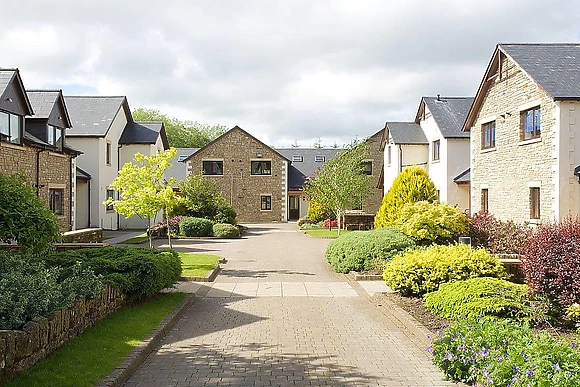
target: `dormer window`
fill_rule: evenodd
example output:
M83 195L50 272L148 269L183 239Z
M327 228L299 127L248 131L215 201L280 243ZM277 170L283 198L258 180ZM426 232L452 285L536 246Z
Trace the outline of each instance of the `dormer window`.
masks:
M22 123L22 119L20 116L4 112L0 112L0 141L11 142L9 143L19 144L21 143Z
M63 130L60 128L50 125L48 125L47 142L49 144L53 146L59 150L62 150L63 140L62 136Z
M323 162L325 161L325 157L321 155L316 155L314 159L315 162Z
M292 158L292 162L303 162L303 156L297 155L293 155Z

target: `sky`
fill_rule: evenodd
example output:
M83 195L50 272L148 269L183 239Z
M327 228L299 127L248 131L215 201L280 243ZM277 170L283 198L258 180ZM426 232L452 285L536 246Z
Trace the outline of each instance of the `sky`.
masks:
M353 139L367 137L382 129L387 121L413 121L422 96L474 96L497 43L580 42L580 0L537 1L533 0L441 0L433 1L315 0L214 0L202 1L62 0L25 0L3 4L0 16L0 68L19 68L26 89L51 88L63 89L65 95L126 95L131 108L151 108L181 119L212 125L239 126L269 145L289 148L293 143L308 148L320 138L324 146L348 143Z

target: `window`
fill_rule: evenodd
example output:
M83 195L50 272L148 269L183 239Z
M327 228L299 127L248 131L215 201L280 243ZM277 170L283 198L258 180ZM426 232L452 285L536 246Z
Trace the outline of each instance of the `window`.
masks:
M270 196L261 196L260 198L261 206L261 210L265 211L267 210L271 210L272 208L272 197Z
M316 155L314 159L315 162L323 162L325 161L325 157L321 155Z
M363 174L368 175L372 175L373 170L372 169L372 161L366 161L362 163L364 168L363 170Z
M179 155L178 158L178 162L184 162L185 159L187 159L188 155Z
M62 150L62 129L48 124L47 143L49 144L56 147L58 150ZM108 159L109 161L107 164L110 164L110 156L110 154ZM108 147L108 151L110 152L110 147Z
M481 211L486 212L488 212L488 189L482 189L481 192Z
M106 145L106 163L107 165L111 165L111 143L107 142Z
M495 146L495 133L496 125L495 121L491 121L493 122L486 123L482 125L482 141L481 148L484 149L494 148Z
M62 215L63 213L63 189L49 189L49 207L52 212L57 215Z
M303 156L297 155L293 155L292 158L292 162L303 162Z
M440 202L440 190L436 190L436 201Z
M387 161L388 165L391 165L391 146L389 145L387 149Z
M540 188L538 187L531 187L530 190L530 219L540 219Z
M223 161L203 161L202 164L202 173L205 175L223 175Z
M0 141L6 141L17 144L21 143L22 121L20 116L3 112L0 112Z
M440 160L440 140L437 140L432 143L433 151L432 156L432 160L435 161Z
M539 138L541 133L540 124L540 106L521 112L521 140L527 140L535 138Z
M254 175L271 175L271 161L251 161L251 174Z
M114 199L114 190L111 190L107 189L106 192L106 199ZM113 204L110 204L106 206L106 210L109 211L115 210L114 209Z

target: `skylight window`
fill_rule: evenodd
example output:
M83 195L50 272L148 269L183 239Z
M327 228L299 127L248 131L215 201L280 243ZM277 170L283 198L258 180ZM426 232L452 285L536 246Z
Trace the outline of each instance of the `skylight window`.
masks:
M178 162L182 162L186 159L187 159L188 156L186 155L179 155L178 160Z
M314 159L315 162L323 162L325 161L325 157L321 155L316 155Z
M292 157L292 161L295 162L303 162L303 156L297 155L293 155Z

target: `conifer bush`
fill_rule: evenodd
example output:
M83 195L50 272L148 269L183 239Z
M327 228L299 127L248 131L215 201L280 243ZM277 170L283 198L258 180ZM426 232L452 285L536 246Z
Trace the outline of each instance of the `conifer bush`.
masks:
M434 202L436 198L436 191L435 186L429 177L427 171L419 166L412 166L402 171L397 177L389 190L383 198L382 204L377 213L375 220L375 228L383 228L392 225L398 217L402 208L407 204L422 201Z
M452 207L444 203L432 203L425 201L418 202L405 205L401 211L398 217L394 222L393 226L400 229L405 234L414 238L418 243L423 245L436 244L447 244L456 240L460 234L467 232L469 222L467 218L460 209Z

